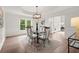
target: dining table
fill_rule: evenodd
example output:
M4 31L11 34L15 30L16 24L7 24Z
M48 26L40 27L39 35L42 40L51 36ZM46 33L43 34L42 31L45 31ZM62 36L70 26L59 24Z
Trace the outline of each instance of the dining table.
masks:
M40 28L39 29L39 25L40 24L36 23L36 28L35 29L37 30L33 31L32 31L31 27L32 29L33 27L34 26L26 27L30 29L30 32L31 30L29 37L31 35L34 37L34 40L35 38L38 45L40 43L39 40L45 41L48 37L47 34L48 36L47 30L51 28L49 27L44 25L40 27L42 27L43 27L44 31L43 30L39 31ZM34 34L32 34L32 33L33 33ZM33 35L34 35L35 36L33 36Z
M48 35L47 30L51 28L49 27L44 25L42 26L44 29L45 30L40 32L38 28L38 25L40 24L36 23L36 32L33 33L36 34L37 38L36 36L37 42L39 45L39 40L43 40L47 39L48 36L46 35ZM42 38L42 36L43 36L43 37Z

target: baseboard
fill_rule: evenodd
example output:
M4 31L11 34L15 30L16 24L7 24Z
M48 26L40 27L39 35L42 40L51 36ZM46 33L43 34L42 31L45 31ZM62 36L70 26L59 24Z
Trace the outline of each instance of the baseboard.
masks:
M23 34L19 34L8 36L6 36L6 38L15 37L23 35L26 35L26 33L21 33Z

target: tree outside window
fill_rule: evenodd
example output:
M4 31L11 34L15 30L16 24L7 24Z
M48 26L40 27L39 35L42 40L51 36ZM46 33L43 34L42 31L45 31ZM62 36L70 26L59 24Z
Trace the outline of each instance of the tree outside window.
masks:
M31 27L31 20L29 20L21 19L20 22L20 30L25 30L26 27Z

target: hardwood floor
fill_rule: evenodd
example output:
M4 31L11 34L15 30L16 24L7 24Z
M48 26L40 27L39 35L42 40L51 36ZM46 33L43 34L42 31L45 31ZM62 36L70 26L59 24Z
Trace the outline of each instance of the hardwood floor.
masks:
M41 47L38 51L37 48L30 44L29 41L28 37L25 35L13 37L10 37L6 38L5 42L2 48L1 53L67 53L68 51L67 47L68 48L67 44L67 40L65 38L65 33L63 32L55 32L57 33L53 33L50 37L50 43L46 44L46 46L42 48ZM71 52L79 52L79 48L78 50L71 48Z

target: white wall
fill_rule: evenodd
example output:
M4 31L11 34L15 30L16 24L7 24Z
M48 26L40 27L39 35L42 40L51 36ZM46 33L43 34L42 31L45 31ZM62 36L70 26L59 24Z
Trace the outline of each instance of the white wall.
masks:
M20 24L19 26L20 22L20 19L27 19L25 20L29 19L24 16L11 13L7 13L6 11L6 16L5 17L6 21L5 19L6 25L6 36L11 36L15 35L22 34L26 33L26 30L20 30Z

